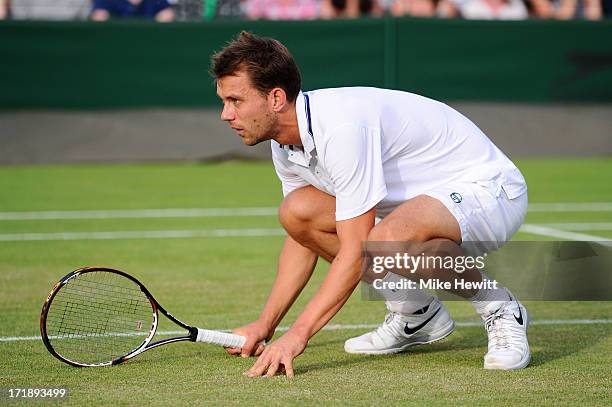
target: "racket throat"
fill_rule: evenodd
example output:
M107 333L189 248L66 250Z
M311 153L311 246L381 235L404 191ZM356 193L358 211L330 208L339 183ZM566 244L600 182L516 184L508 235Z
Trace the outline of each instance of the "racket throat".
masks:
M189 335L189 341L196 342L197 342L198 336L198 328L194 327L188 327Z
M117 359L116 359L111 362L111 366L119 365L128 360L128 358L122 357Z

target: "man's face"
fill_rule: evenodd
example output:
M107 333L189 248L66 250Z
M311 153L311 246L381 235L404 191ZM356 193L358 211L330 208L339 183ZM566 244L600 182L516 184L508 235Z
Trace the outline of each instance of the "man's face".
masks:
M223 109L221 115L221 119L227 122L243 140L245 145L254 145L270 139L274 136L277 125L276 113L269 106L268 99L253 87L246 71L242 70L230 75L222 77L217 80L217 93L223 103Z

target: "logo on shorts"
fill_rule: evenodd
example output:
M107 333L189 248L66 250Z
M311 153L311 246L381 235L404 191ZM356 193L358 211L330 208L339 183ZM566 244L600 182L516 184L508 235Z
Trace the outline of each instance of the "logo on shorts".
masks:
M453 202L457 203L457 204L462 202L462 197L459 193L455 192L454 192L450 194L450 196L453 201Z

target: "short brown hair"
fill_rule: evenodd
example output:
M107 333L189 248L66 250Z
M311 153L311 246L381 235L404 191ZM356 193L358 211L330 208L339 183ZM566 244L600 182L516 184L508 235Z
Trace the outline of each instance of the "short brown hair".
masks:
M291 54L283 44L273 38L261 37L246 31L242 31L220 51L213 55L211 64L210 73L216 80L224 76L231 75L244 68L248 74L253 86L262 93L266 94L275 87L280 87L285 91L290 102L294 102L301 89L301 76L297 65Z

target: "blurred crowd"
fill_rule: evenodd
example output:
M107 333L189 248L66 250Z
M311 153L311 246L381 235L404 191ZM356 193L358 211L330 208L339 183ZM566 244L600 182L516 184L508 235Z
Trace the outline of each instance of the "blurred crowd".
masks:
M105 21L111 18L149 18L159 22L208 20L222 18L231 18L277 20L302 20L394 16L407 16L429 18L455 18L487 20L558 19L562 20L575 19L597 20L612 17L612 0L0 0L0 19L28 20L82 20Z

